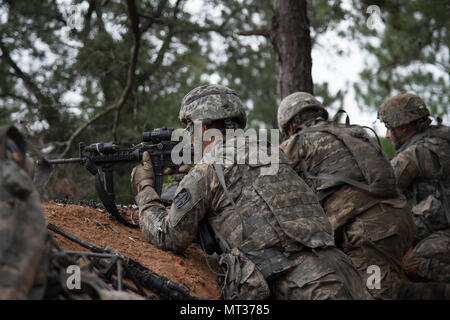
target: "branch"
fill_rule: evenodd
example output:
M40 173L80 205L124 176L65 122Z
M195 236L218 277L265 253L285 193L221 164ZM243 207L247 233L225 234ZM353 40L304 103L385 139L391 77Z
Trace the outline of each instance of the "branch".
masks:
M142 31L143 33L147 31L148 29L152 27L152 26L155 21L155 19L159 19L161 16L167 5L168 1L169 0L161 0L158 4L156 11L157 12L152 13L152 15L140 14L138 15L141 17L149 19L147 24L142 26Z
M117 109L115 113L115 117L112 132L113 141L117 142L118 141L117 136L117 130L119 125L120 115L120 109Z
M133 95L134 99L133 106L133 117L135 125L135 129L139 135L140 133L141 135L142 131L137 117L139 102L139 95L138 88L135 88L135 94Z
M196 33L211 32L217 32L223 35L223 30L227 25L232 17L233 17L240 11L240 7L236 6L232 11L220 25L204 26L194 23L190 21L181 20L176 17L176 11L172 18L161 17L161 13L158 8L157 14L150 15L146 14L138 14L143 18L147 19L149 21L149 25L147 27L154 23L170 27L174 27L174 34ZM175 6L175 10L177 10L180 3L179 0Z
M120 97L118 101L112 105L111 105L96 115L77 129L68 140L66 147L60 157L63 158L67 155L74 141L87 127L100 118L115 110L119 111L125 103L132 89L135 76L135 72L136 68L140 43L139 18L136 10L135 1L133 0L126 0L126 5L127 11L131 24L131 29L134 37L134 41L127 78L127 84Z
M41 106L47 106L52 104L51 98L42 93L38 86L37 86L27 74L25 74L11 58L9 49L0 41L0 49L2 50L2 54L1 58L13 69L15 73L14 75L22 79L27 90L31 92L35 97Z
M32 111L29 109L35 105L35 103L34 102L27 98L13 93L3 93L5 94L0 94L0 98L10 98L24 102L27 106L30 111Z
M147 72L148 76L153 74L161 65L163 61L165 55L170 45L173 35L172 29L170 27L168 33L163 42L159 50L156 58L152 64L150 66Z
M237 32L238 35L245 36L254 36L252 35L268 37L270 36L270 30L264 29L257 29L253 30L241 31Z
M83 36L88 37L91 29L91 22L92 14L94 11L95 4L95 0L90 0L88 9L84 17L84 27L80 34L85 35Z
M168 32L166 36L163 41L163 43L160 48L158 52L157 56L145 73L140 74L137 76L139 81L140 82L146 79L152 75L161 65L163 61L165 55L167 51L168 50L174 34L173 30L174 26L174 25L170 24L168 28ZM175 19L178 12L180 1L181 0L178 0L175 5L173 15Z

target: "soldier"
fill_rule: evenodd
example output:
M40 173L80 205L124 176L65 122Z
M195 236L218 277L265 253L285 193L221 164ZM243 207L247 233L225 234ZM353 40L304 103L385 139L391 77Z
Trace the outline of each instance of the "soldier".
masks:
M96 275L85 266L82 266L80 290L68 290L65 285L68 275L66 271L67 262L64 256L54 256L49 250L47 243L48 234L39 196L33 184L32 177L32 162L26 155L26 143L19 131L13 126L0 126L0 300L49 299L136 299L137 297L128 293L113 290ZM71 259L71 264L76 264Z
M360 126L328 122L328 113L321 103L312 95L302 92L296 92L283 99L278 110L278 126L286 138L281 147L291 161L291 165L295 170L315 191L319 198L335 232L336 245L352 258L362 278L369 286L369 292L377 299L418 298L413 294L420 293L410 288L410 283L400 281L402 276L401 260L411 245L415 229L406 199L397 193L394 173L385 155ZM379 286L372 282L372 273L380 267ZM431 289L426 289L432 299L436 297ZM419 298L427 298L423 289Z
M218 260L223 299L348 299L366 299L370 298L351 262L343 253L335 248L330 225L315 196L305 183L290 168L284 155L280 152L279 169L275 175L261 175L261 171L270 165L256 164L236 164L238 137L227 136L225 141L201 141L203 157L179 184L171 207L168 212L154 189L154 174L149 155L145 153L141 164L134 168L131 177L132 186L137 192L136 201L139 207L139 219L142 232L147 240L162 249L183 252L193 240L202 222L207 221L220 247ZM247 120L243 105L235 92L226 87L218 85L208 85L193 89L183 98L179 117L192 134L194 124L201 124L202 137L213 128L223 132L228 129L244 128ZM244 142L245 160L257 156L249 151L249 138L240 138ZM223 151L231 157L226 158L223 165L216 161ZM194 135L191 143L198 143L198 137Z
M32 183L30 167L25 156L25 141L17 129L9 126L0 126L0 256L0 299L40 299L44 294L46 279L46 271L48 266L46 244L47 234L45 222L41 209L39 196Z
M416 245L414 249L405 261L404 266L407 275L413 279L418 279L450 283L450 136L450 128L442 125L434 126L430 125L429 111L423 100L416 95L409 93L403 93L390 98L381 105L379 112L379 118L385 125L387 129L386 137L390 139L397 152L391 163L397 177L399 187L413 203L413 216L417 231L414 243Z

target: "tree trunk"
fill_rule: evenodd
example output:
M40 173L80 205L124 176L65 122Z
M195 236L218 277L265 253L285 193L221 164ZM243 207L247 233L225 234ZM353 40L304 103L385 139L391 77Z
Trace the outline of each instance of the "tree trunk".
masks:
M311 58L311 51L310 24L307 15L307 0L276 0L274 6L274 11L272 23L272 28L270 32L270 39L272 43L276 57L278 66L278 74L277 93L280 100L292 93L299 91L309 92L313 95L313 84L311 74L312 61Z

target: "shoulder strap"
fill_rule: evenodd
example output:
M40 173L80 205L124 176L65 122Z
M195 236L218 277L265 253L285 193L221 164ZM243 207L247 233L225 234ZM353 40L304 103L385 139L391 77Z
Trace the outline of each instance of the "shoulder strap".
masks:
M422 140L421 146L420 148L416 147L414 150L413 155L414 161L418 169L421 176L423 177L424 175L424 144Z
M368 126L364 126L356 125L359 127L371 130L374 134L377 141L378 145L380 148L382 147L381 142L375 130L372 128ZM354 124L353 126L355 126Z
M348 113L343 109L339 109L336 113L332 120L333 125L334 124L338 123L339 118L338 117L340 113L344 113L346 114L346 118L345 123L347 126L350 126L350 121Z
M227 188L225 181L224 173L222 165L218 163L214 162L213 167L217 176L226 196L232 205L234 210L238 215L241 221L242 228L242 232L241 236L242 236L241 242L243 242L244 229L244 225L243 218Z

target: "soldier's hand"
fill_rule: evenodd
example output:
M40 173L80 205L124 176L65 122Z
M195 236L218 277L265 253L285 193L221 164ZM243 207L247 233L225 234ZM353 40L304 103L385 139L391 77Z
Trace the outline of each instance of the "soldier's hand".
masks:
M193 167L192 165L188 164L183 164L179 169L179 173L182 173L187 174Z
M193 167L192 165L184 164L185 165L181 165L178 171L178 173L173 175L173 181L178 182L180 182L184 177Z
M177 174L182 174L184 175L188 173L193 167L192 165L186 164L182 164L179 169ZM163 173L165 174L163 175L170 175L174 174L174 172L173 168L169 167L170 168L166 168Z
M134 168L131 174L131 182L133 190L139 192L143 190L147 186L154 187L154 172L151 161L149 153L147 151L143 153L143 158L141 164L140 164Z

